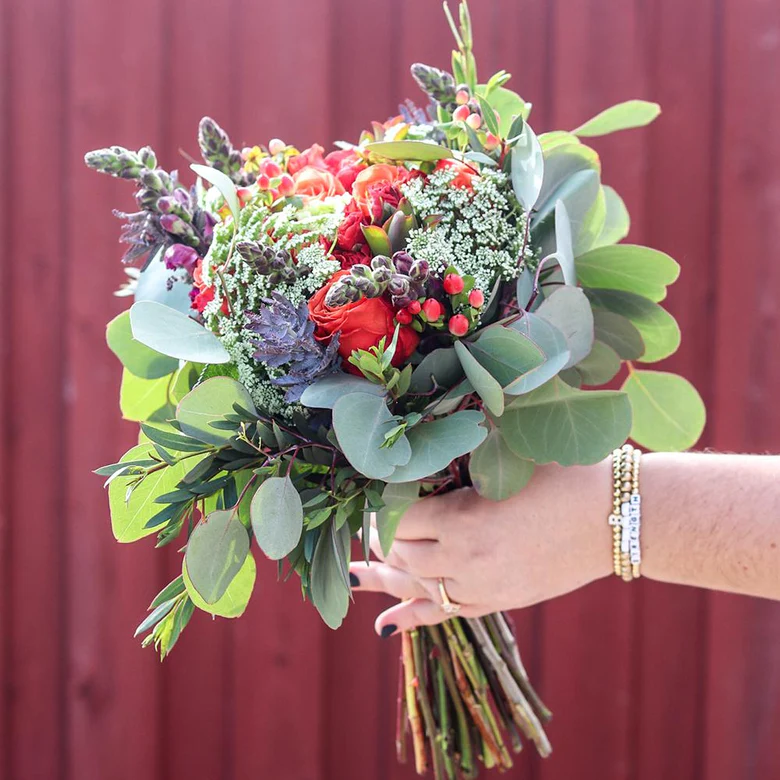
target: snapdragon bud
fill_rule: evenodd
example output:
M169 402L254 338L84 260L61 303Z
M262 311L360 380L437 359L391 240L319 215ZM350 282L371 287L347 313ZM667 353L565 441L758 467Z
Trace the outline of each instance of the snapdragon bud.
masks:
M414 262L414 258L408 253L404 251L400 251L393 254L392 262L399 274L408 275L411 268Z

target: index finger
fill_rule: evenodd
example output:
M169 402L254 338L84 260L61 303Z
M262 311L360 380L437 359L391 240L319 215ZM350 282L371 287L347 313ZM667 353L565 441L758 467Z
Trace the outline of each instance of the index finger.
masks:
M460 489L438 496L429 496L421 499L410 506L404 511L398 523L394 538L402 540L438 540L444 535L448 519L456 512L462 498ZM372 514L371 524L376 528L376 515Z

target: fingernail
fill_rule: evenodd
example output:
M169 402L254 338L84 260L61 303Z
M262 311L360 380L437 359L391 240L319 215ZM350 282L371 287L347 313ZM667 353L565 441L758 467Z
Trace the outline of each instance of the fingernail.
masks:
M359 587L360 583L359 579L354 573L350 572L349 574L349 578L350 586L353 587Z
M397 625L393 624L388 624L383 626L380 633L380 637L384 639L389 637L395 633L397 629Z

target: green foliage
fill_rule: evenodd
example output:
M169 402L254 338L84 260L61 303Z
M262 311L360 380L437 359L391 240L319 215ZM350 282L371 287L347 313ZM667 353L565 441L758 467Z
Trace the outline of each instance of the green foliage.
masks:
M520 396L511 403L497 423L508 446L519 457L530 459L539 464L555 462L565 466L594 464L607 456L614 448L623 444L631 431L631 406L626 393L611 391L581 391L570 387L558 377L531 393Z
M544 363L544 355L541 349L526 335L515 329L497 324L481 330L476 340L468 344L469 351L502 387L510 385L522 375Z
M451 347L436 349L426 355L412 373L409 391L416 394L433 392L435 382L436 387L449 389L454 386L464 375L462 367L455 350Z
M206 604L215 604L225 593L229 585L240 570L249 552L250 539L246 529L233 510L219 510L211 513L194 528L188 540L185 555L188 575L193 588Z
M456 353L460 361L467 378L478 395L492 414L499 416L504 412L504 399L503 390L500 384L492 375L471 353L462 341L456 341L454 345Z
M344 373L337 373L325 377L308 386L303 392L300 400L303 405L313 408L332 409L335 403L339 398L352 392L361 392L381 396L385 394L384 388L363 378Z
M440 145L423 141L409 140L402 141L380 141L367 144L364 149L375 156L395 161L409 161L426 162L452 158L453 154L451 150Z
M200 177L216 187L224 199L230 211L234 224L238 224L240 217L240 206L234 182L224 173L212 167L199 164L191 164L190 168Z
M470 452L480 445L487 435L487 430L482 424L484 420L483 412L468 410L457 412L433 421L419 424L408 432L408 440L411 447L411 456L407 463L398 467L387 479L388 482L407 482L419 480L443 470L455 459Z
M515 92L503 86L499 86L489 92L488 96L492 107L499 117L498 136L505 139L511 138L510 130L516 117L520 117L525 121L529 116L531 109L531 104L526 102Z
M130 319L133 338L155 351L171 357L194 362L219 364L229 362L230 356L217 336L185 314L155 301L136 301L130 309Z
M182 578L189 596L196 607L212 615L227 618L238 618L244 613L253 591L256 579L256 564L252 554L248 553L241 567L229 584L221 597L215 602L210 604L203 600L193 585L188 572L186 558L183 562Z
M178 360L161 354L135 340L132 335L129 311L124 311L107 324L106 337L108 346L128 371L137 377L149 380L158 379L169 375L178 369Z
M544 361L538 366L529 370L514 382L503 389L507 395L519 395L530 392L546 383L561 371L570 361L571 354L564 334L545 319L537 314L526 312L520 319L512 323L511 327L524 334L539 347L544 356Z
M350 555L350 536L349 527L344 525L338 531L332 523L329 528L320 534L311 566L311 599L327 626L336 630L341 624L348 611L350 592L347 572Z
M543 153L539 141L528 123L523 123L522 130L512 148L511 153L511 183L516 197L527 213L531 212L538 200L543 184L545 174Z
M605 384L615 377L620 370L621 364L621 359L614 349L601 341L595 341L589 354L576 365L576 369L581 377L584 384L596 386Z
M661 112L660 106L656 103L636 99L623 102L606 109L571 132L576 135L583 137L603 136L621 130L645 126L652 122Z
M578 257L576 262L577 276L581 284L586 287L628 291L657 302L666 298L666 286L672 283L679 277L679 266L671 257L664 253L647 247L625 244L618 244L594 249Z
M154 379L143 379L130 372L126 367L123 371L120 392L120 407L123 417L128 420L140 422L146 420L167 407L171 413L173 409L169 404L168 391L172 381L172 375L168 375Z
M706 412L702 399L690 382L678 375L650 370L632 370L621 388L629 396L633 412L632 439L642 446L655 451L681 451L692 447L701 436L706 420Z
M568 368L579 362L589 354L594 340L594 326L592 310L589 301L581 289L576 287L565 286L559 288L542 303L536 313L538 317L545 320L556 328L563 336L570 354L569 359L564 367Z
M377 345L369 347L367 351L360 349L354 351L349 358L349 362L360 370L363 375L370 381L383 386L394 400L406 394L409 388L413 367L409 365L401 370L394 367L391 362L395 355L400 329L400 325L395 328L392 342L386 347L386 337L382 337Z
M185 434L205 443L219 445L223 444L235 435L238 423L230 427L216 427L215 423L223 423L227 416L235 416L237 407L255 416L256 411L248 392L238 381L225 377L216 377L207 380L188 393L180 402L176 411L176 418L182 430Z
M594 242L592 247L599 247L617 243L622 240L628 235L630 228L630 216L623 200L613 188L603 184L602 188L605 200L605 220L601 232Z
M260 486L255 493L251 503L251 513L252 529L256 540L266 556L273 560L279 560L287 556L299 543L303 527L303 510L301 498L289 476L268 478Z
M376 525L382 550L385 555L389 554L399 522L406 511L419 500L419 493L420 487L417 481L386 484L382 493L383 507L376 512Z
M508 446L499 428L493 428L483 443L472 452L469 462L469 472L473 486L480 495L493 501L502 501L521 491L526 485L533 474L534 464L532 460L519 457Z
M598 309L593 311L595 338L612 348L622 360L637 360L644 354L645 347L640 333L630 320L621 315L608 311Z

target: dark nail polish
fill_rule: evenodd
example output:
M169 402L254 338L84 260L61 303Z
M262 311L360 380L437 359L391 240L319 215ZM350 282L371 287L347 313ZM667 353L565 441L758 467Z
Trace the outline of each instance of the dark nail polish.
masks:
M384 639L389 637L395 633L397 629L397 625L393 624L386 624L381 630L380 636Z
M359 579L354 573L350 572L349 574L349 578L350 586L353 587L359 587L360 583Z

